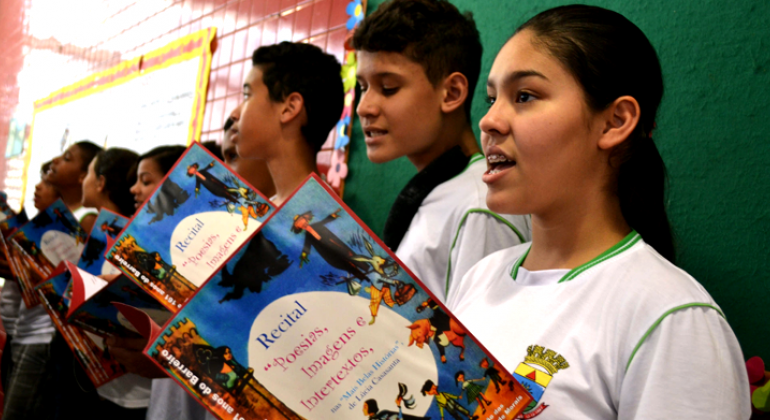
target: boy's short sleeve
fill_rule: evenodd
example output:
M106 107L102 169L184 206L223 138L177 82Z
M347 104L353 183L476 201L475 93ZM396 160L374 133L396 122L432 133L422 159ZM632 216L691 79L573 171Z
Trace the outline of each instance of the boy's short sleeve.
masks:
M478 208L468 210L460 221L455 230L450 248L450 257L447 269L444 296L449 296L450 289L461 280L471 267L485 257L497 251L527 242L530 238L529 218L525 216L505 216L499 215L487 209Z

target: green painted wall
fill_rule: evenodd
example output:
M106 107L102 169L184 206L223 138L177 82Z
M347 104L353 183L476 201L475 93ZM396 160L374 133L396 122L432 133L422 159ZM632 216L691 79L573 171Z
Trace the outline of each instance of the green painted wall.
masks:
M664 0L612 1L606 0L590 3L620 12L640 27L657 49L663 69L666 90L657 121L655 140L667 165L670 179L669 210L677 241L679 265L702 283L723 309L742 345L746 358L757 354L770 364L770 277L767 272L770 261L770 65L770 0L719 1L707 0ZM345 192L345 200L375 232L380 233L390 207L398 192L416 171L405 159L383 165L373 165L367 159L360 126L356 124L350 154L350 175ZM496 53L517 26L540 11L570 2L551 0L451 0L459 9L473 11L485 49L481 78L486 77ZM485 111L483 82L479 84L474 96L473 117L475 126ZM383 0L369 0L369 11L374 10Z

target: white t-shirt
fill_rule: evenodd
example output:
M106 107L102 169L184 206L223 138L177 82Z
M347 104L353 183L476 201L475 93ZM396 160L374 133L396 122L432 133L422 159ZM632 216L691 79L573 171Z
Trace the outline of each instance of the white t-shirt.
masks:
M209 412L192 397L177 383L172 378L152 379L152 394L146 418L150 420L172 419L197 420L205 420L215 418Z
M152 379L145 378L134 374L125 374L97 388L98 395L122 407L131 409L148 407L150 400L150 396Z
M448 299L449 308L491 353L528 389L537 402L526 409L537 420L560 419L748 419L750 415L749 385L742 353L736 338L717 305L701 285L686 273L667 261L633 232L629 236L593 261L571 270L549 270L529 272L520 266L529 248L527 244L497 252L474 266L453 290Z
M413 273L443 302L448 292L474 264L491 253L530 240L532 234L528 216L500 216L490 211L486 204L487 185L480 179L487 168L482 154L474 154L464 172L437 186L426 196L398 247L396 254Z
M21 293L20 288L16 279L6 279L0 295L0 314L6 334L12 337L16 334L16 324L18 319L20 306L19 306L23 299Z

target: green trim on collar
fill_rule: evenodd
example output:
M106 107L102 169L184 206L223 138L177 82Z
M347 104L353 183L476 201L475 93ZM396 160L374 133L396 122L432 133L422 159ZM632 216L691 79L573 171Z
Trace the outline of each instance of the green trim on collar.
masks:
M472 155L471 155L469 159L469 161L465 168L459 173L453 177L451 178L453 179L459 176L468 170L471 166L474 163L484 159L484 155L480 153L476 153Z
M617 255L630 248L640 240L641 236L633 229L625 238L601 254L590 261L577 267L572 269L561 278L558 283L566 282L575 278L587 270ZM518 270L527 256L532 246L514 263L510 274L515 282Z
M445 297L448 295L450 278L452 266L452 252L455 246L462 228L468 216L472 213L483 213L492 216L510 228L517 236L522 244L525 242L523 235L519 231L511 222L499 215L487 209L475 208L467 211L463 216L458 226L454 239L450 248L445 285Z
M518 273L519 267L520 267L527 256L531 249L531 244L530 247L518 258L514 264L510 273L511 277L515 281Z
M717 311L719 315L726 319L725 315L719 308L707 303L691 303L675 307L667 311L652 324L635 346L629 359L626 365L625 371L627 372L629 367L637 352L649 336L666 317L672 313L684 309L695 307L704 307L713 309Z

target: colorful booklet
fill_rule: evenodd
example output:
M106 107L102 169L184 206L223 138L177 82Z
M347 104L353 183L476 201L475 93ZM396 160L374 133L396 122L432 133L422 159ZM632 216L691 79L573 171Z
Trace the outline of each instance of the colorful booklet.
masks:
M23 209L17 214L8 208L6 212L4 209L0 215L0 234L2 234L2 240L3 242L19 228L29 221L28 217L24 209ZM13 266L10 262L6 243L3 243L0 247L2 247L2 252L0 252L0 277L9 278L15 278L16 275L13 271ZM4 203L6 208L7 208L7 204Z
M513 419L532 401L529 394L414 277L376 236L357 218L319 178L313 175L283 204L252 239L235 252L227 262L163 328L162 333L149 343L144 352L211 412L221 419L397 419L439 419L446 416L461 419Z
M95 387L99 387L107 382L124 374L126 369L111 357L104 344L103 338L84 331L77 327L66 322L65 318L69 308L69 303L64 294L71 279L71 275L65 264L61 263L50 279L37 286L36 289L55 325L80 363Z
M117 274L121 271L105 259L105 254L106 250L113 246L118 236L128 222L128 218L122 216L106 209L102 209L95 220L94 225L86 242L83 251L77 264L77 267L93 275L112 274Z
M14 278L18 281L23 301L28 309L39 304L40 302L38 295L34 293L34 290L26 286L32 283L31 279L32 271L27 260L22 259L22 251L18 245L14 242L9 242L3 237L2 245L3 251L7 256L10 268Z
M60 198L53 204L39 213L31 220L10 236L9 240L16 243L22 249L22 255L30 264L33 270L42 281L48 279L61 261L76 262L79 258L85 243L86 235L83 229ZM28 285L29 289L33 289L38 283Z
M112 303L116 302L134 307L144 312L157 323L162 325L171 317L172 313L127 277L122 275L109 282L80 269L72 263L67 262L67 268L71 274L72 292L72 297L66 317L67 322L80 327L85 330L100 336L140 337L136 329L121 315Z
M255 232L273 211L273 205L263 196L198 143L193 143L172 169L152 195L136 213L115 243L107 252L106 258L173 312L177 311L250 235Z
M8 238L12 234L19 228L25 224L29 221L26 211L23 209L17 214L13 214L9 215L5 214L5 218L0 222L0 231Z

